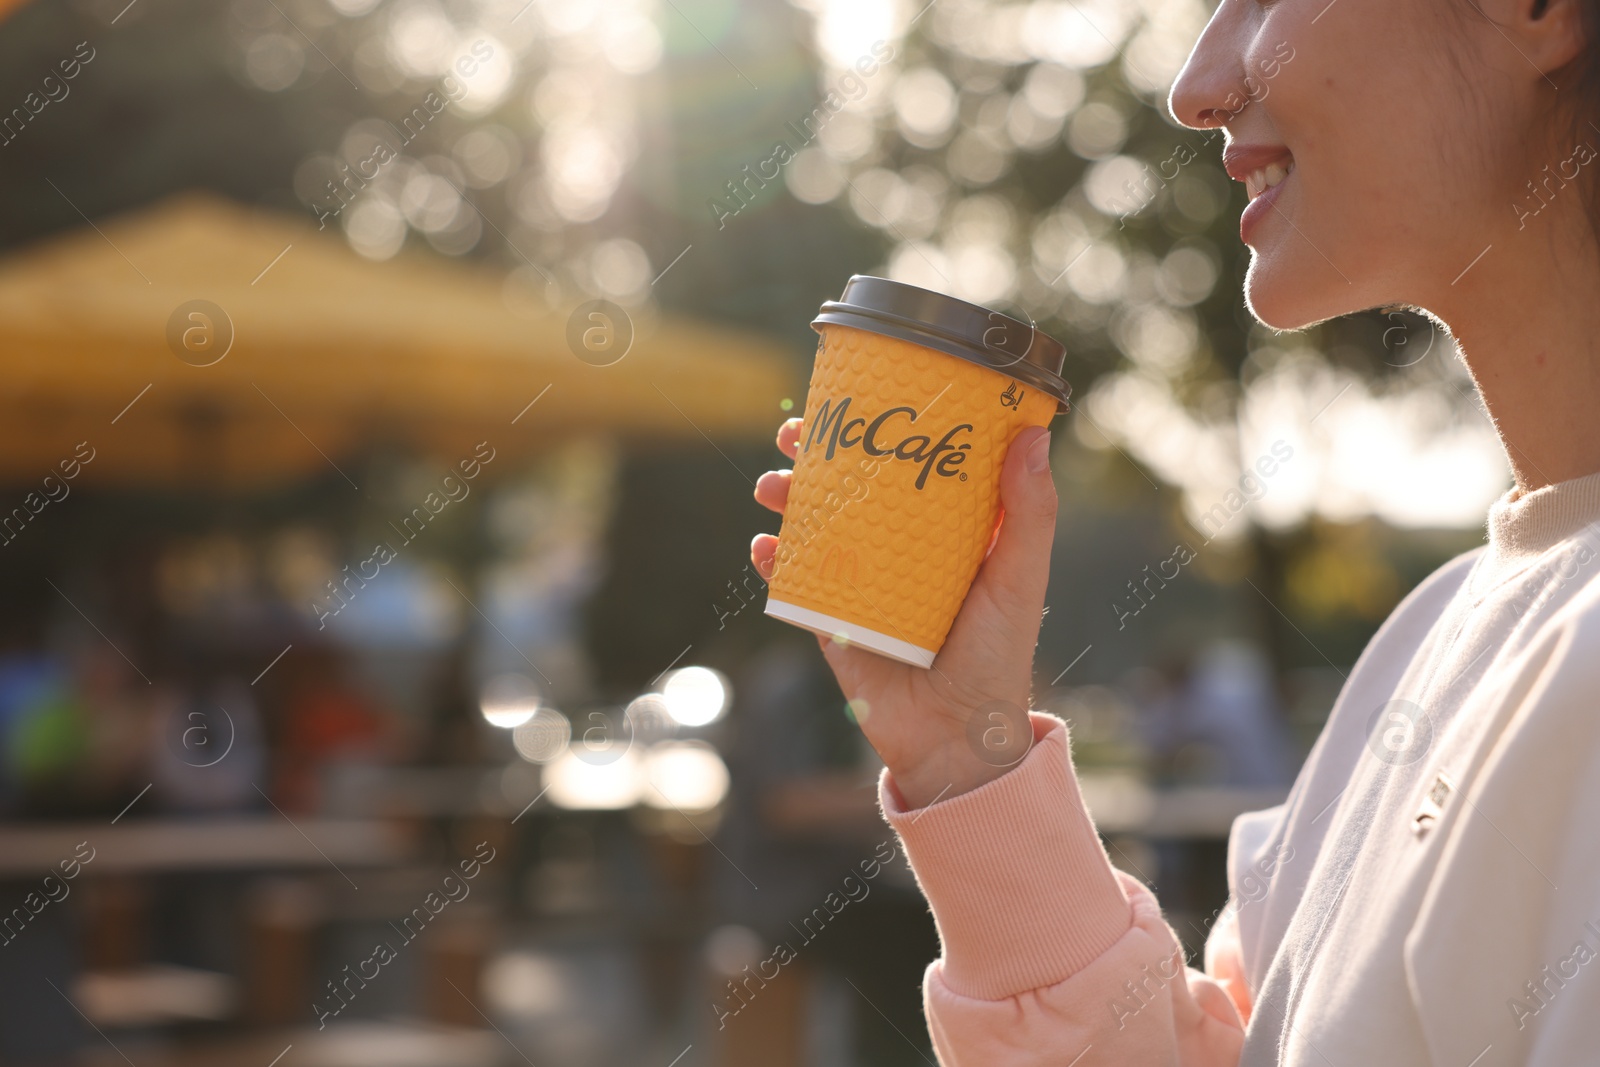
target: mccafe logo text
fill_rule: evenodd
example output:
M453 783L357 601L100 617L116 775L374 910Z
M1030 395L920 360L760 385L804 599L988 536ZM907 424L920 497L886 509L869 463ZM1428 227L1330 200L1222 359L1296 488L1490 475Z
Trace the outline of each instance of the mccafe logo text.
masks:
M931 436L914 432L919 413L909 405L892 407L871 419L850 416L851 397L846 397L835 404L831 399L822 401L807 431L803 446L808 453L814 444L825 444L825 457L832 461L838 449L860 447L866 455L912 461L922 466L914 486L920 490L925 486L930 473L966 480L966 474L957 470L966 457L972 443L954 443L959 434L973 430L972 424L962 423L949 429L935 442Z

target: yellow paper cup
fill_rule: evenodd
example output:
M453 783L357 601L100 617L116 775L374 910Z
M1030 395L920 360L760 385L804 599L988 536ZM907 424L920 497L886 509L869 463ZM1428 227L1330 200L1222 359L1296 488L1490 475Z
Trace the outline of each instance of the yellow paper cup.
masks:
M1070 388L1060 375L1065 348L1027 323L932 291L877 278L854 276L839 301L826 302L813 325L821 337L806 400L800 440L765 614L915 666L931 666L972 583L999 521L999 476L1011 438L1024 426L1045 425L1067 405Z

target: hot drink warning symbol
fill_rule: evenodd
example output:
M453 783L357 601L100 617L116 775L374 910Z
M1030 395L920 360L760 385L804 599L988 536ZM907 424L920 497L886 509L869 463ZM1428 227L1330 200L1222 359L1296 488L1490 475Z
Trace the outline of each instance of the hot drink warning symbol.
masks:
M1018 406L1025 393L1017 388L1017 384L1014 380L1009 383L1007 388L1000 396L1000 400L1003 406L1014 408Z

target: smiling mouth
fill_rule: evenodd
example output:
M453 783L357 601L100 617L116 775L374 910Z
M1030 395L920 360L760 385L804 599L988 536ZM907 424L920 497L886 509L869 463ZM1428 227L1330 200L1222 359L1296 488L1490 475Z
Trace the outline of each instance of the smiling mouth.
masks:
M1294 169L1295 164L1292 158L1283 163L1274 162L1253 170L1243 178L1249 200L1254 200L1265 192L1281 183Z
M1276 190L1296 168L1295 158L1286 145L1269 143L1248 143L1235 141L1229 143L1223 151L1223 165L1229 177L1244 184L1249 202L1240 215L1240 236L1243 243L1250 244L1252 235L1270 209L1275 209L1279 194Z

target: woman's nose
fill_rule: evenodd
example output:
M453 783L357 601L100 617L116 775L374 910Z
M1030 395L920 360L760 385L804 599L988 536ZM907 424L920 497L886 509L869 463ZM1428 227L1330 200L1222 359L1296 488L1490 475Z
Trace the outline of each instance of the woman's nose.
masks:
M1245 91L1243 53L1249 39L1240 23L1243 9L1250 0L1222 0L1192 50L1171 89L1168 105L1174 119L1185 127L1207 129L1226 125L1250 99Z

